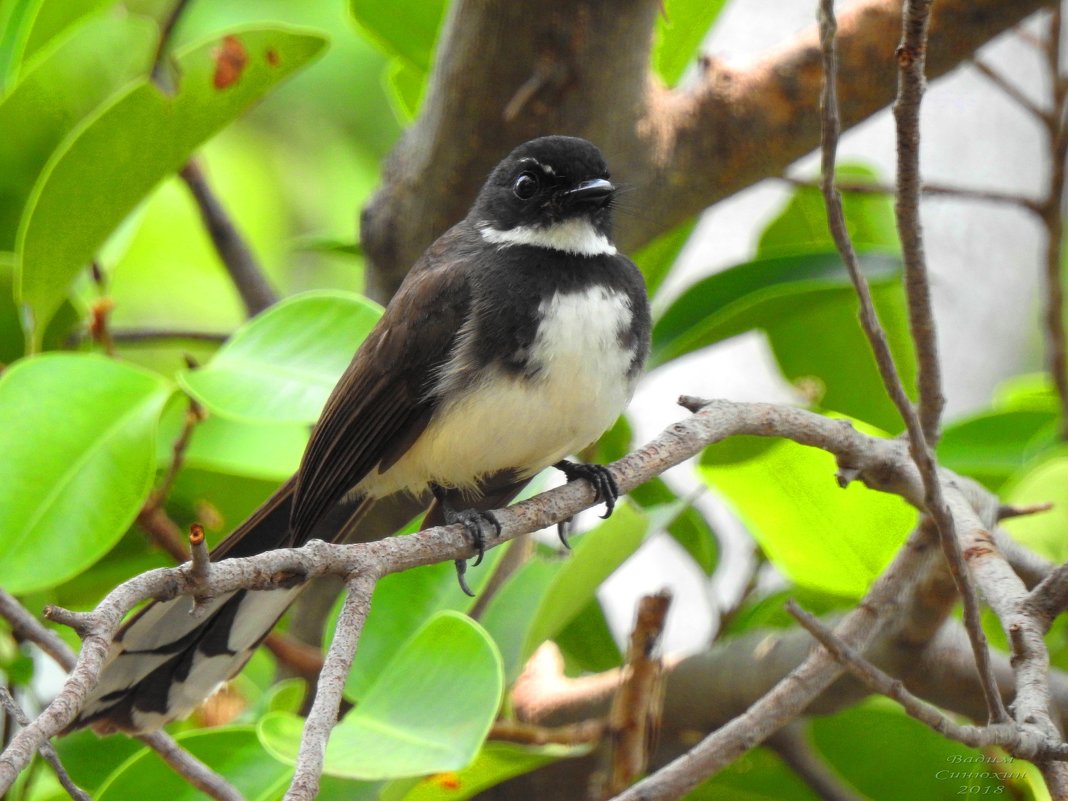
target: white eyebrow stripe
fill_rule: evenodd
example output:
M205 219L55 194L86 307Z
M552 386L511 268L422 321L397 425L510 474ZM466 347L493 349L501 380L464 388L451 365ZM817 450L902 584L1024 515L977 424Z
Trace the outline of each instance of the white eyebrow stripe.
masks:
M617 250L605 235L597 231L588 219L575 218L543 227L521 226L504 230L497 229L486 223L479 226L480 233L485 241L504 247L519 245L533 246L570 254L590 257L616 254Z

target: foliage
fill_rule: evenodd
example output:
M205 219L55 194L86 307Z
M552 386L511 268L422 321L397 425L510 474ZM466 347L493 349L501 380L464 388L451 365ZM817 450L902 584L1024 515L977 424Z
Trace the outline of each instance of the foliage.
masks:
M167 3L156 0L0 0L0 129L20 133L0 138L0 418L0 585L36 609L49 602L88 608L116 583L165 561L132 522L167 470L190 398L210 412L194 433L165 508L181 524L200 518L215 542L292 472L327 392L381 311L360 294L363 258L351 232L357 211L376 183L384 155L419 107L447 3L352 1L344 11L324 2L194 3L181 22L177 47L165 66L175 85L163 91L148 77ZM717 576L719 544L711 522L662 480L637 490L612 518L577 537L566 560L544 545L498 588L475 622L447 564L415 570L381 580L345 696L358 703L331 740L322 798L459 799L548 762L581 755L583 748L513 746L484 739L528 656L547 639L559 643L573 671L617 666L621 655L596 594L603 581L650 537L666 530L704 573ZM898 433L902 424L883 391L855 317L855 302L812 190L799 189L766 229L753 256L667 297L661 290L694 226L690 220L635 254L657 302L651 378L658 367L748 331L765 335L783 375L818 410L850 417L858 427ZM742 518L774 567L817 608L829 609L860 596L903 539L914 517L899 501L858 488L836 489L831 458L790 444L741 441L711 447L696 469L700 480ZM1023 503L1064 495L1066 452L1055 447L1056 404L1043 384L1003 394L989 410L949 425L939 453L944 463ZM259 655L237 684L249 703L235 724L207 730L192 722L176 726L183 744L229 777L251 800L281 797L300 733L293 688L270 690L273 662ZM812 724L815 745L873 800L902 797L898 779L909 776L909 797L938 797L947 787L916 764L937 765L962 750L919 729L894 708L877 703ZM240 304L175 172L194 154L285 300L252 321L243 321ZM156 757L123 738L98 739L83 733L63 739L59 749L74 778L101 798L195 797ZM855 200L847 210L906 384L914 378L888 200ZM667 83L677 83L723 3L665 0L653 61ZM811 798L809 791L769 753L757 750L696 791L692 798ZM782 584L747 597L727 634L780 625ZM1020 537L1055 560L1065 560L1061 517L1014 521ZM225 345L166 339L135 344L120 335L141 327L226 333ZM32 692L34 667L0 630L0 666L8 682ZM113 307L114 359L86 334L90 319ZM596 448L603 459L618 458L634 443L623 419ZM29 799L59 797L53 778L39 770L23 789ZM889 783L881 766L888 749L865 735L875 728L902 754ZM470 577L477 591L488 585L504 549L496 549ZM237 76L218 72L237 47ZM103 279L88 278L94 260Z

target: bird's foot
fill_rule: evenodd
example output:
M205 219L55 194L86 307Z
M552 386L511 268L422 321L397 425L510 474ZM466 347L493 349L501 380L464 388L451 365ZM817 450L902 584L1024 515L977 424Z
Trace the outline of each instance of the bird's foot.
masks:
M605 503L606 511L601 517L605 519L611 516L620 493L617 482L607 466L596 464L575 463L566 460L562 460L552 465L564 473L568 482L580 479L586 479L593 487L597 501ZM570 548L568 536L571 520L569 519L558 524L558 534L564 546Z
M431 489L441 506L446 525L462 524L470 536L476 555L474 566L478 566L483 559L487 540L487 532L491 526L498 537L502 531L502 525L491 511L484 512L474 509L454 510L448 502L445 489L436 486ZM473 598L476 594L470 589L465 577L468 562L464 559L457 559L455 563L458 581L463 592Z

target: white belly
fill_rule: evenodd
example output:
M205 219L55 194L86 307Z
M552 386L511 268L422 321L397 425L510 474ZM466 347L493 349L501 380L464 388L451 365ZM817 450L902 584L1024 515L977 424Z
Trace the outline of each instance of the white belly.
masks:
M527 477L592 443L612 424L630 401L636 377L628 377L634 353L621 345L619 334L633 317L628 297L601 287L554 297L540 306L543 317L530 352L530 363L540 369L533 378L512 375L500 368L453 399L437 413L409 451L383 474L372 474L359 488L375 498L405 489L420 492L430 482L449 487L471 487L483 475L518 467Z

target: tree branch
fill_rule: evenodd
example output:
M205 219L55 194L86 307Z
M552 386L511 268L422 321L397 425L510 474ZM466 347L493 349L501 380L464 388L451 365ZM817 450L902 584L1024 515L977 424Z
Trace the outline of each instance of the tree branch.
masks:
M713 63L692 87L668 90L650 75L648 52L659 4L656 0L547 0L534 8L520 3L457 0L445 22L423 111L390 156L381 187L363 212L361 240L369 259L368 292L379 300L389 297L424 248L466 213L485 175L508 150L529 138L551 132L581 135L600 145L616 179L633 188L642 201L642 213L618 219L617 243L629 253L710 205L766 177L776 175L820 143L819 122L809 111L821 91L820 47L814 26L752 66L736 67ZM841 68L851 79L842 96L842 124L854 126L891 102L896 75L895 50L902 17L900 0L859 0L842 14L839 41ZM977 47L1052 1L1048 0L940 0L932 19L927 74L932 77L944 74L971 56ZM512 101L538 76L536 89L521 103ZM525 31L522 37L499 35L514 30Z

